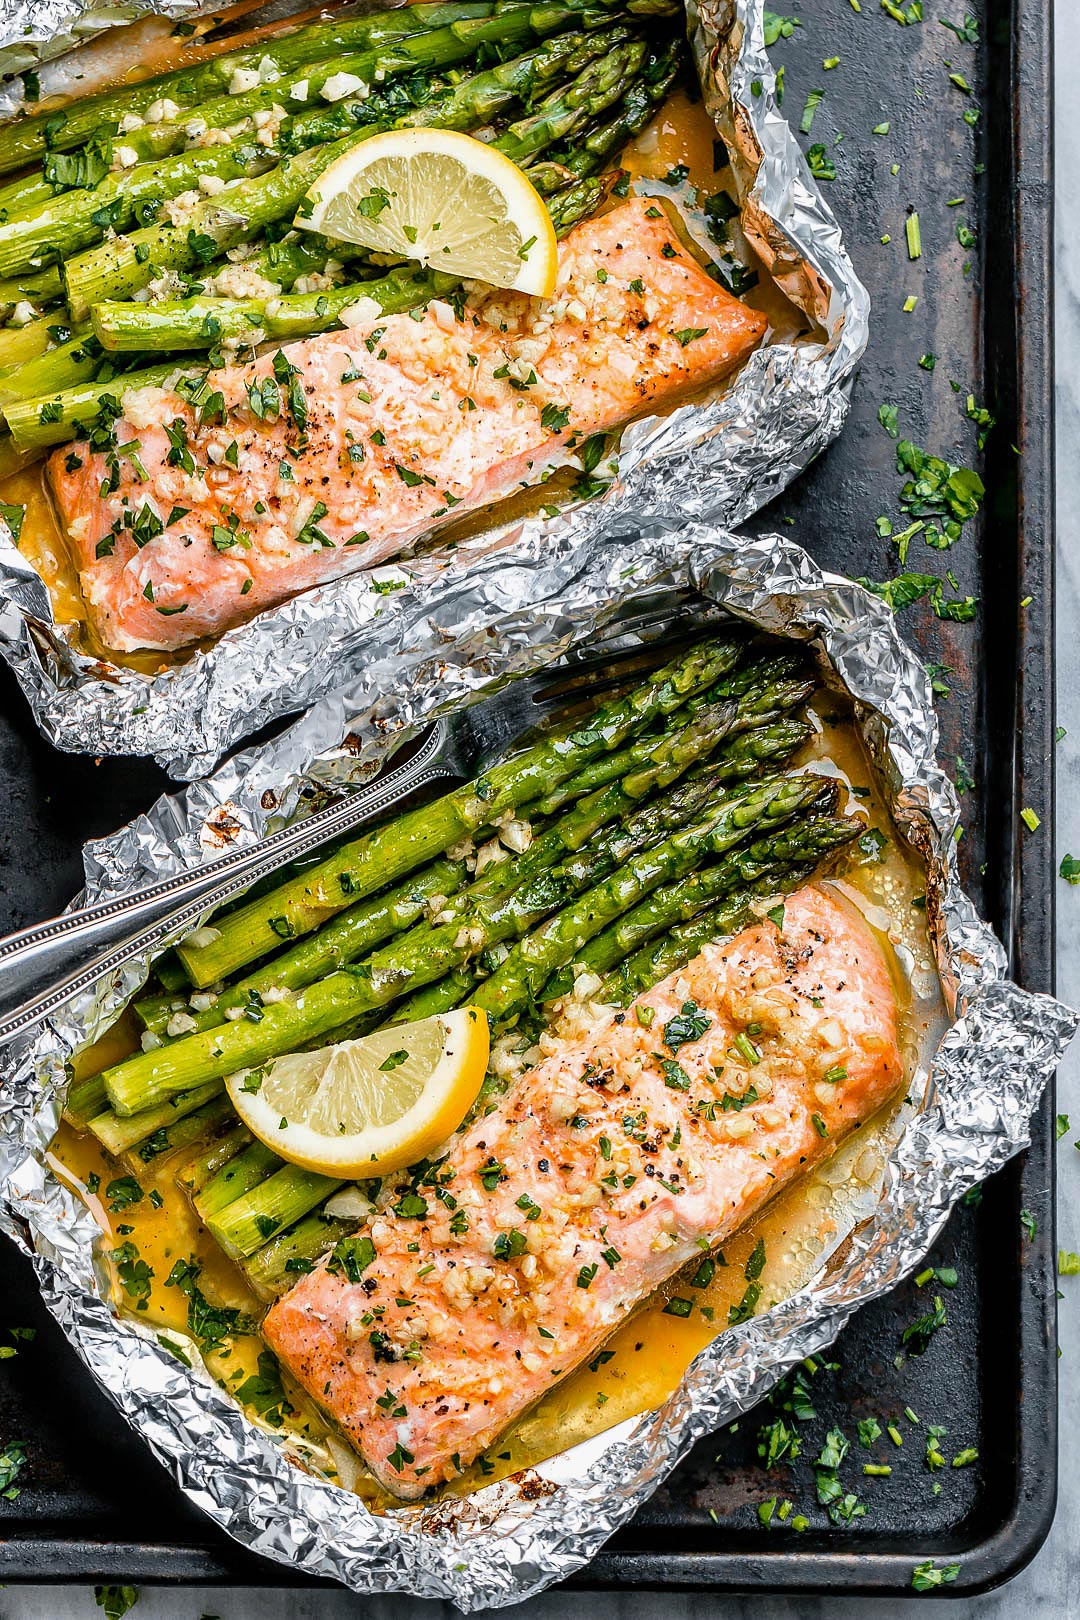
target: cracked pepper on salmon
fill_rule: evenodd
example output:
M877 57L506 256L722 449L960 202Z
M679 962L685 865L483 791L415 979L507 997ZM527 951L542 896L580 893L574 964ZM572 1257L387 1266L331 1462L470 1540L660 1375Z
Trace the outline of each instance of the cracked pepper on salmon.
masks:
M418 1184L371 1220L273 1307L263 1326L266 1340L355 1445L374 1475L398 1497L412 1499L463 1471L523 1411L582 1362L683 1264L722 1243L780 1190L886 1103L902 1081L895 998L886 962L861 916L831 891L808 886L785 900L782 928L768 918L702 953L622 1012L611 1011L581 1040L562 1043L516 1083L494 1110L471 1125Z
M66 445L49 459L49 481L73 551L89 621L102 645L122 651L181 648L343 572L382 564L447 519L506 496L569 460L585 440L718 378L746 359L763 334L766 318L726 293L681 246L664 211L640 198L577 226L561 245L558 291L551 302L506 292L469 300L461 314L437 300L424 311L365 319L362 302L349 315L356 323L212 373L194 401L158 387L130 390L114 428L115 450Z

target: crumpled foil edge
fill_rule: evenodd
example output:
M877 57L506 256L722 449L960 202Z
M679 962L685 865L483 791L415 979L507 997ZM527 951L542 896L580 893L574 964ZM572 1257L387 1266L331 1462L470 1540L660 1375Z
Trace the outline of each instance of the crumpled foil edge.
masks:
M59 748L99 755L151 755L179 780L203 775L224 752L267 722L304 709L390 649L405 654L430 604L496 545L509 569L546 551L588 550L603 534L614 540L643 524L698 522L737 524L773 498L839 433L847 414L851 377L868 339L869 300L844 246L840 229L776 104L774 74L764 48L763 0L688 0L689 37L708 105L732 158L743 194L743 225L782 288L812 319L821 341L774 344L755 353L730 386L722 385L707 401L636 422L621 437L617 475L605 495L550 517L498 523L449 552L436 549L392 569L405 586L389 595L375 588L369 574L350 575L314 589L222 636L213 646L150 676L87 656L73 646L70 628L56 623L47 587L0 525L0 652L12 667L44 734ZM79 0L16 0L16 15L46 16L49 6L74 7Z
M0 1184L3 1228L31 1253L48 1307L102 1385L196 1504L243 1545L313 1575L329 1576L360 1592L404 1592L450 1600L466 1611L515 1603L578 1570L634 1512L699 1437L753 1406L796 1362L828 1346L855 1310L892 1287L924 1257L958 1198L1028 1143L1030 1114L1077 1025L1078 1015L1049 996L1026 992L1007 980L1004 951L958 886L954 833L959 817L954 790L935 762L937 730L928 680L883 603L852 582L822 572L794 542L776 535L751 540L692 524L675 538L656 528L614 544L603 538L548 567L526 566L508 577L499 557L474 570L444 621L433 611L423 652L400 665L378 663L263 749L252 749L86 850L87 900L124 891L214 852L214 821L226 812L243 840L266 832L326 793L363 780L391 742L438 709L473 699L492 678L544 665L574 643L604 635L621 645L654 638L675 609L725 610L770 632L811 641L826 661L826 677L852 694L864 741L882 780L897 829L926 860L929 929L952 1022L933 1057L929 1102L906 1128L887 1165L884 1188L874 1211L810 1284L763 1315L726 1332L697 1357L665 1405L541 1466L521 1483L504 1480L467 1498L373 1515L352 1495L295 1467L275 1439L251 1423L199 1366L187 1370L137 1321L116 1316L95 1257L96 1223L46 1163L71 1053L102 1030L146 975L146 961L70 1003L51 1024L0 1052Z

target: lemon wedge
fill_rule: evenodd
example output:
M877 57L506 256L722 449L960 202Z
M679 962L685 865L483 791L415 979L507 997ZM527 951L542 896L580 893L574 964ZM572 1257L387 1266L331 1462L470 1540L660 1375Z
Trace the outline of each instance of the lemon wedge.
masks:
M479 1092L488 1062L489 1030L485 1012L469 1007L315 1050L286 1055L261 1068L239 1071L225 1082L236 1112L251 1131L283 1158L310 1171L343 1178L379 1176L414 1163L439 1147L459 1126Z
M360 142L333 162L312 186L296 217L297 225L377 251L416 260L439 271L538 296L550 296L555 290L558 262L556 234L545 204L521 170L501 152L467 135L447 130L408 129L381 133Z

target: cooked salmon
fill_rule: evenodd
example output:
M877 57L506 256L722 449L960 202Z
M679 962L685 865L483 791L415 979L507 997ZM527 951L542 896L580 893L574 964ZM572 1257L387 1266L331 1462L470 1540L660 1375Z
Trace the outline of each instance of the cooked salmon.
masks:
M895 998L886 964L868 927L845 901L809 886L786 899L782 929L768 919L710 947L623 1012L611 1012L582 1040L563 1044L518 1081L496 1110L471 1125L430 1172L274 1305L264 1325L266 1339L302 1384L348 1435L377 1479L401 1498L414 1498L468 1466L525 1409L583 1361L683 1264L720 1243L890 1097L902 1079Z
M362 302L349 315L355 324L211 373L200 404L158 387L127 391L114 432L116 451L63 448L49 459L49 480L75 556L89 621L104 647L174 649L223 631L252 613L344 572L377 565L450 518L505 496L571 460L585 440L724 374L747 357L762 335L766 318L733 299L683 250L661 208L640 198L576 227L561 245L559 287L552 302L507 293L471 298L460 315L438 300L417 320L411 313L365 319Z

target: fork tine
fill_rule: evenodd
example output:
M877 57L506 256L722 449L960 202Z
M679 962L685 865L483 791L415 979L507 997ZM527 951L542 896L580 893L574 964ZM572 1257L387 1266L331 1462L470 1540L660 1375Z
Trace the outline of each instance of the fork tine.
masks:
M601 652L591 656L587 653L573 664L560 664L537 673L522 684L532 688L528 694L537 712L542 714L565 704L577 696L585 698L600 694L634 677L656 668L701 637L701 629L696 629L686 635L669 637L625 650Z

